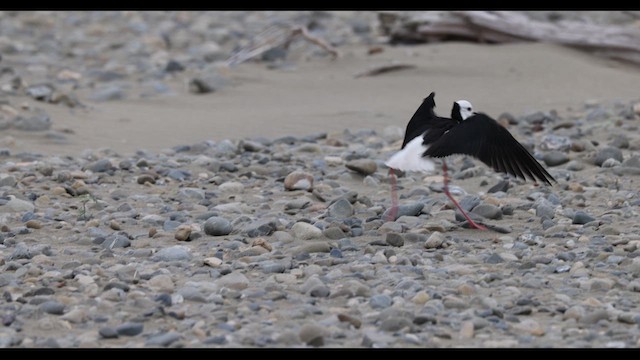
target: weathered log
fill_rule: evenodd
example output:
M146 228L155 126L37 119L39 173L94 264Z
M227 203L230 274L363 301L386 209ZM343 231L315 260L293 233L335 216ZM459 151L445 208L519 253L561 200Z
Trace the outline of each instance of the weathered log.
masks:
M379 17L383 33L388 36L391 43L412 43L457 40L496 43L503 43L527 41L537 41L560 44L588 51L594 54L640 64L640 29L632 26L602 25L586 22L563 20L555 22L548 22L533 20L523 13L511 11L455 11L447 12L436 11L432 12L412 13L388 12L380 13Z
M531 20L526 15L511 11L456 11L452 14L460 16L473 25L499 32L532 40L550 42L566 45L600 48L622 49L640 51L640 29L609 25L605 26L589 23L584 23L573 21L560 21L552 23Z

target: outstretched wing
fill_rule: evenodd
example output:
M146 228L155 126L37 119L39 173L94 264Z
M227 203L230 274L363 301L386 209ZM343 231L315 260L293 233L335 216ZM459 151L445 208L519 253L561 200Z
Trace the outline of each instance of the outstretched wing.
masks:
M406 128L404 140L401 149L402 149L413 139L425 133L430 127L431 120L437 117L436 116L434 111L435 105L435 92L431 92L429 96L425 98L408 123Z
M503 127L490 117L482 113L476 113L447 132L436 141L424 152L423 156L442 157L454 154L465 154L475 157L498 172L507 173L525 180L529 178L534 181L539 180L552 186L551 181L557 182L527 150Z

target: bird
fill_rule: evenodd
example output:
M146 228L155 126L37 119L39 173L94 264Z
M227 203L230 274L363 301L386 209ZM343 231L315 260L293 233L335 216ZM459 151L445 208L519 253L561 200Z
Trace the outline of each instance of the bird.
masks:
M461 212L472 229L487 230L484 226L475 223L466 213L450 193L448 187L449 181L445 157L456 154L469 155L479 160L496 171L508 174L526 181L528 177L535 182L540 181L552 187L552 181L558 183L529 152L526 148L513 137L510 132L487 114L473 111L473 105L467 100L454 101L451 112L451 118L440 117L435 114L435 92L431 92L423 101L412 117L407 125L403 142L400 150L392 155L384 164L389 167L392 187L392 211L389 216L394 218L397 211L397 196L394 170L427 172L435 169L434 158L442 158L442 166L444 181L443 191L446 195Z

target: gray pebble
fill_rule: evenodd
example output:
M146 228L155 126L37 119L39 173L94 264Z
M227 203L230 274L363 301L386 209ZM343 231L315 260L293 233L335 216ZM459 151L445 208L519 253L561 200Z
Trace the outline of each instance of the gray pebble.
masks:
M379 294L371 297L369 301L370 306L375 309L382 309L387 308L392 305L392 298L387 295L383 294Z
M405 328L412 328L412 323L409 319L402 317L395 317L393 318L388 318L382 321L379 326L380 330L391 332L395 332L400 331Z
M111 249L116 248L125 248L130 246L131 244L130 240L125 236L118 234L114 234L109 236L105 239L100 244L103 248L107 248Z
M225 287L236 290L242 290L248 287L249 282L248 278L244 274L237 272L232 272L219 278L215 280L215 284L221 287Z
M60 315L64 314L64 311L65 305L56 301L46 301L40 305L40 309L44 312L50 314L56 315Z
M339 227L330 227L323 230L322 229L322 234L327 238L333 240L338 240L343 238L347 236L346 235Z
M126 95L122 87L115 85L107 85L93 92L93 93L87 97L92 100L101 102L104 101L108 101L119 100L124 99Z
M566 166L566 169L572 171L580 171L584 169L585 168L585 164L581 161L579 160L572 160L568 162Z
M29 248L26 244L22 243L18 243L15 248L11 255L9 255L8 259L10 260L25 259L31 259L33 255L32 254Z
M138 335L142 333L144 328L144 324L135 322L126 322L116 327L115 330L119 336L134 336Z
M507 180L503 180L498 183L490 188L487 192L490 193L503 192L507 192L510 186L510 182Z
M339 199L331 205L328 209L329 215L338 219L348 218L353 215L353 207L350 202L345 199Z
M183 188L179 190L178 191L178 195L184 198L191 199L198 201L206 199L205 198L205 194L204 190L196 188Z
M633 156L632 156L622 162L622 165L626 167L640 168L640 155L635 155Z
M590 222L596 220L596 219L583 211L576 211L572 219L572 223L575 224L585 224Z
M302 342L310 346L318 347L324 345L324 337L325 331L323 327L313 324L304 324L298 334L299 337Z
M414 204L399 205L397 209L396 219L402 216L418 216L424 207L424 203L412 203ZM391 214L392 208L389 208L383 213L382 218L385 219Z
M561 165L566 163L570 161L570 159L566 153L565 152L557 151L551 151L546 153L545 153L543 157L543 160L546 165L551 167Z
M468 212L473 210L476 206L480 205L481 201L480 197L475 196L467 195L465 196L459 200L459 204L464 210Z
M490 264L496 264L504 262L504 260L499 254L495 253L493 253L493 254L486 258L484 262Z
M322 284L323 285L318 285L314 287L309 291L309 295L312 297L328 297L330 294L330 289L326 286Z
M184 300L205 303L203 302L207 302L206 298L199 289L193 288L195 287L186 286L181 288L176 292L181 296L182 296Z
M387 233L385 239L386 243L392 246L396 247L400 247L404 245L404 239L402 235L397 233Z
M206 339L202 342L205 344L223 345L223 344L227 343L227 341L226 336L222 335L217 335L219 336L213 336Z
M17 180L14 176L10 175L7 176L0 179L0 187L4 186L13 187L17 184Z
M30 117L17 116L13 119L11 123L14 129L25 131L43 131L51 129L52 123L50 117L46 114L37 114Z
M549 204L543 203L541 203L536 206L536 216L541 217L539 218L553 219L555 216L555 208Z
M261 263L260 266L264 274L265 273L283 273L286 271L286 267L281 263L273 261L268 260Z
M605 147L597 152L594 161L596 166L601 166L606 160L611 158L619 162L623 162L623 155L621 150L617 148L611 147Z
M341 258L343 257L342 252L341 250L337 248L332 248L329 254L332 257L337 258Z
M275 220L271 219L265 220L258 220L247 225L243 230L243 231L247 236L252 237L268 236L272 234L277 228L277 224Z
M220 217L214 216L207 219L204 225L204 230L205 234L212 236L221 236L230 234L233 229L231 224L227 219Z
M113 169L113 167L111 163L108 159L102 159L85 165L84 169L89 170L93 172L99 173L102 172L106 172Z
M594 324L603 319L608 319L609 315L607 311L603 309L596 309L598 310L591 311L586 313L581 319L582 322L586 324Z
M553 151L568 152L571 147L571 139L565 136L561 136L550 134L544 136L541 140L541 142L539 146L541 151Z
M160 261L174 261L191 260L192 256L188 247L177 245L173 246L159 250L152 258L153 260Z
M474 213L484 217L488 219L493 219L497 220L502 218L502 212L500 208L494 205L490 204L483 203L478 205L473 208L472 213Z
M145 343L145 345L152 346L160 346L165 347L170 345L174 342L178 340L183 336L175 332L169 332L151 336Z

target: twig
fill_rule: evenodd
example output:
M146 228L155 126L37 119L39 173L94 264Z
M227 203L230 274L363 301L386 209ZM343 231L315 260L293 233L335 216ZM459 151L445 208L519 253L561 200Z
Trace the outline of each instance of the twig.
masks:
M324 40L309 33L308 29L304 26L275 25L270 27L252 39L251 44L241 49L231 56L226 62L228 66L236 65L258 56L271 49L281 46L287 47L299 34L306 40L320 47L331 54L334 59L340 56L339 51Z

